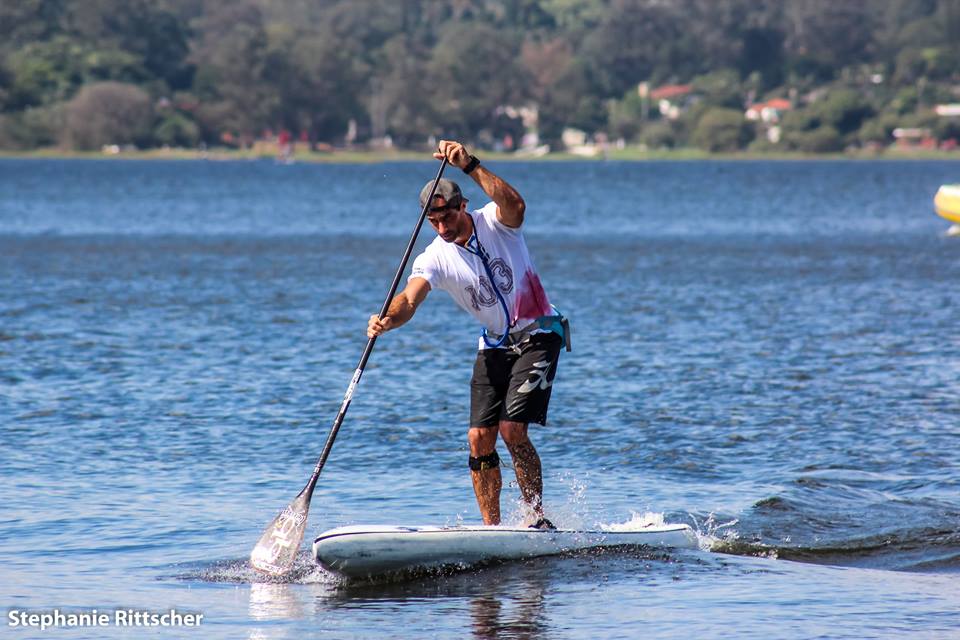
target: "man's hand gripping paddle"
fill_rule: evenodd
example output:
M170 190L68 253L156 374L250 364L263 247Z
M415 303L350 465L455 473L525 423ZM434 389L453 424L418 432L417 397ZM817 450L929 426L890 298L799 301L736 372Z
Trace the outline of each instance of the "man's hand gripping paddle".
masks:
M292 569L305 532L311 498L322 469L325 464L377 338L372 336L368 341L346 393L324 447L308 482L300 493L267 527L251 553L250 562L255 569L273 575L283 575ZM443 158L429 197L423 208L378 317L382 320L386 315L429 209L432 204L436 188L448 161Z

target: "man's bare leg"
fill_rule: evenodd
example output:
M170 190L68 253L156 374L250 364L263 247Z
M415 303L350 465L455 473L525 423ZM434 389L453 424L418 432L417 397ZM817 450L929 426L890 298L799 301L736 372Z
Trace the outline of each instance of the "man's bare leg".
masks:
M523 500L538 518L543 518L542 498L543 492L542 469L539 456L527 433L528 425L524 423L508 421L500 421L499 431L512 456L517 479Z
M488 466L484 464L480 470L471 470L472 483L483 520L486 525L500 525L500 496L502 485L502 480L499 465ZM497 427L471 427L468 432L468 437L470 448L470 457L481 460L495 452L498 431Z

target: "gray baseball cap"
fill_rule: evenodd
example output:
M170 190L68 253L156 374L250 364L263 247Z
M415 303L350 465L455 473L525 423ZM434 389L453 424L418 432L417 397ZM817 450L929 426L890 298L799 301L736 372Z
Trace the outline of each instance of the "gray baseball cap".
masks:
M441 178L438 183L437 188L434 194L434 198L441 197L448 203L459 199L466 201L458 184L446 178ZM428 198L433 187L434 180L430 180L423 188L420 193L420 203L421 207L426 206Z

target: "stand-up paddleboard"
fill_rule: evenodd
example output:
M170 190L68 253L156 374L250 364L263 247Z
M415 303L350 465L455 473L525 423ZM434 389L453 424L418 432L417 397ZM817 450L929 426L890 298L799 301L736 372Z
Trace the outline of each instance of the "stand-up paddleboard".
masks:
M313 553L317 562L325 568L351 578L372 577L385 574L454 565L464 567L483 562L521 559L596 548L631 545L664 548L697 548L698 540L691 528L684 524L665 524L629 531L544 530L495 526L469 526L447 527L375 525L355 525L333 529L320 534L313 543Z

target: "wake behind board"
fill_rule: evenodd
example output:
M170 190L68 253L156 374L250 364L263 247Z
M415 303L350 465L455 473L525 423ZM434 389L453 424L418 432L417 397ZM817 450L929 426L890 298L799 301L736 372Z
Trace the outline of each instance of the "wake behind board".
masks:
M313 542L313 555L317 562L325 568L351 578L358 578L451 565L468 566L482 562L522 559L596 548L630 545L663 548L698 548L697 537L689 526L684 524L653 525L632 531L543 530L494 526L466 526L450 527L371 525L356 525L337 528L321 533Z

